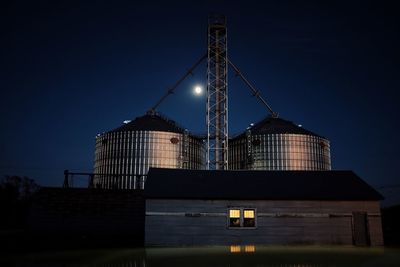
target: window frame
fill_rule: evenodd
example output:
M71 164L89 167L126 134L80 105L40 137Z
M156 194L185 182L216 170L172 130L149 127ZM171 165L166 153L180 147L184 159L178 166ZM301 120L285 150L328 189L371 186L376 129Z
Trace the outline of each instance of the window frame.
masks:
M243 207L233 206L227 208L227 214L226 218L227 224L227 229L250 230L257 229L258 224L257 215L257 208L253 207ZM244 226L244 210L253 210L254 212L254 226L250 227L248 227ZM240 210L240 226L230 226L230 211L233 210Z

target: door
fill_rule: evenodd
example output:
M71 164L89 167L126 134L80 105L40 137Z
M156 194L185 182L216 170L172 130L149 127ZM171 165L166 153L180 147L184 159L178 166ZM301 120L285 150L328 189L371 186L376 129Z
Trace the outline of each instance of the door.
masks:
M353 239L354 245L359 246L368 246L370 245L369 232L367 218L367 214L364 212L354 212L353 215Z

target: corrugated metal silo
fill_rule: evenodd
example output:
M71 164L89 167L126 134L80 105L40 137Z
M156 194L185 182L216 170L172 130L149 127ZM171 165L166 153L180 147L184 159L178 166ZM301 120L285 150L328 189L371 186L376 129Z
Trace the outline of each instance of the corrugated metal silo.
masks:
M330 147L329 140L292 123L292 122L279 118L267 117L267 118L251 126L243 133L236 137L231 139L229 143L229 169L236 170L240 169L257 170L331 170Z
M94 187L109 188L136 189L144 187L145 178L150 167L167 168L200 169L204 169L205 153L204 144L202 139L189 133L188 131L176 125L174 121L168 119L157 114L146 114L116 129L97 136L96 139L94 175Z

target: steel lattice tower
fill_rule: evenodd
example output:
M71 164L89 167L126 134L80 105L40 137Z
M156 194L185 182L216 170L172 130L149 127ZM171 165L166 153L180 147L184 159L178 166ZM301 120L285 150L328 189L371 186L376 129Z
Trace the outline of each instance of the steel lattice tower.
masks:
M227 46L227 39L226 20L224 16L213 16L209 17L208 36L208 58L207 77L208 81L207 86L207 114L206 118L207 122L207 169L224 170L228 169L228 86L227 79L228 69Z

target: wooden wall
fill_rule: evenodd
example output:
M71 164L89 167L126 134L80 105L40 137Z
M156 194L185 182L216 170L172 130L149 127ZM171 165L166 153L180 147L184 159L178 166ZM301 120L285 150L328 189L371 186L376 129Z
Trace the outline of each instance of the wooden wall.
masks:
M379 201L239 201L209 200L178 200L146 199L145 231L145 244L152 246L209 245L260 244L316 244L353 245L353 212L366 212L370 237L370 245L380 247L383 243ZM256 208L257 224L256 229L228 229L227 224L227 211L228 207Z
M56 241L63 242L73 241L76 248L80 242L91 241L98 243L102 242L108 246L119 243L130 245L143 245L144 236L144 208L145 202L141 191L137 190L114 190L98 189L76 188L42 188L35 196L30 212L29 221L30 233L37 236L36 240L43 239L51 239L52 243Z

